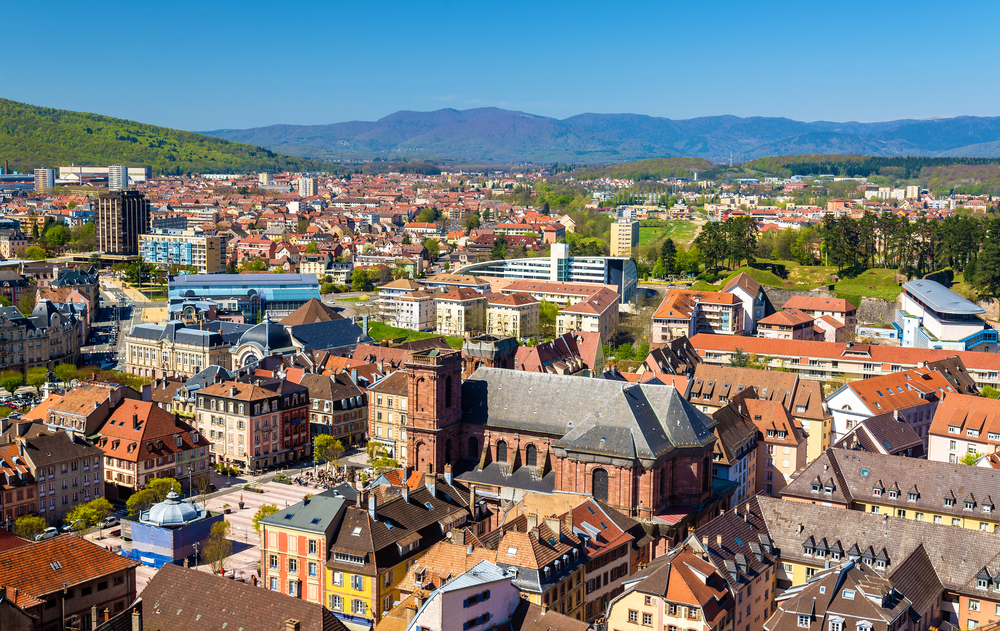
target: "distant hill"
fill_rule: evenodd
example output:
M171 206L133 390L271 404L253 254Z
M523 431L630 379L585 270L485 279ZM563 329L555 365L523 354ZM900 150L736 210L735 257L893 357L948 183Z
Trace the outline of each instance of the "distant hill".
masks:
M862 153L877 156L947 156L1000 157L1000 118L965 117L925 120L904 120L870 123L846 122L801 122L785 118L718 116L678 120L631 114L583 114L562 120L496 108L461 110L446 109L429 112L400 111L373 122L357 121L315 126L278 125L242 130L216 130L206 134L314 159L433 158L491 163L556 162L581 164L618 163L652 158L679 157L701 158L717 163L777 155Z
M336 166L275 153L270 149L227 141L219 138L98 115L35 106L0 98L0 160L9 159L12 168L26 171L34 168L76 164L104 166L117 163L138 166L150 166L155 174L206 173L239 173L267 171L335 170Z

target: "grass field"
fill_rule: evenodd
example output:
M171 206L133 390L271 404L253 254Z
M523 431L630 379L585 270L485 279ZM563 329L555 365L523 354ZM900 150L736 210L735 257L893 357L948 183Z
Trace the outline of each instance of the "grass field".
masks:
M647 245L666 238L671 238L677 243L687 244L693 241L699 228L698 224L691 221L679 221L644 221L640 223L639 234L639 245Z
M380 322L374 322L369 325L369 335L374 339L378 341L386 339L399 339L404 338L408 341L412 341L431 338L440 336L436 333L430 332L421 332L400 328L392 327ZM452 348L461 349L464 339L460 337L456 337L446 336L445 339Z
M334 299L337 302L352 302L356 303L361 302L368 302L370 298L366 295L361 295L363 296L358 296L346 298Z
M803 266L793 261L783 261L760 259L751 267L745 266L729 273L717 284L713 285L700 281L692 285L693 289L705 291L718 291L733 277L742 272L746 272L764 286L797 291L808 291L818 288L826 289L831 275L838 273L834 266ZM839 297L850 301L857 306L862 296L877 298L894 301L902 290L893 280L896 270L888 269L869 269L852 278L847 278L841 273L841 279L834 286L834 293ZM780 277L772 271L777 266L784 266L785 278Z

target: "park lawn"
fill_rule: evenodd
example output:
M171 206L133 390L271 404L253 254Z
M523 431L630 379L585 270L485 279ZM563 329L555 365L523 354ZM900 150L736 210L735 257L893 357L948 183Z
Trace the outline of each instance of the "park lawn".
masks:
M693 241L699 228L697 224L691 221L677 220L658 220L640 222L639 235L639 245L647 245L670 237L677 243L687 244ZM651 226L644 226L643 223L655 223Z
M896 273L894 269L869 269L853 278L844 278L835 284L835 291L838 296L842 295L876 297L894 302L901 292L901 287L895 283L893 279Z
M366 295L361 295L363 296L358 296L346 298L335 299L336 302L355 302L353 303L362 302L368 302L370 299L370 297Z
M431 338L441 336L433 332L421 332L400 328L394 327L378 322L374 322L369 325L369 335L377 341L388 339L393 339L406 338L407 341L412 341ZM447 342L452 348L461 349L465 338L458 337L446 336L445 338Z

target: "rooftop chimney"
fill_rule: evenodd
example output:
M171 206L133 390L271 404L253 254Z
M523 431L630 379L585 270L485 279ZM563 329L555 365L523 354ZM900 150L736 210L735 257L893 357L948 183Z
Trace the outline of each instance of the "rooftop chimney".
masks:
M365 508L366 501L364 487L359 479L356 483L356 495L357 507L361 509Z
M707 548L709 544L709 540L707 536L703 536L702 539L702 545Z
M545 526L554 534L559 537L561 533L560 522L559 518L553 517L545 517L543 521Z
M452 479L453 481L452 472L452 466L449 464L445 464L444 469L444 475L445 481L449 486L452 485Z
M236 386L232 386L230 389L230 396L236 396L237 394L237 388Z
M91 628L96 629L98 625L98 614L96 605L93 605L91 609Z
M574 525L574 520L572 511L567 511L562 517L562 522L564 527L570 532L572 532Z
M469 498L469 507L474 521L478 517L477 512L478 512L476 506L477 502L476 495L476 487L473 485L469 485Z
M354 384L358 384L358 373L357 369L352 369L351 372L351 379Z
M142 631L142 618L141 614L137 609L133 609L132 616L132 631Z
M424 476L424 483L426 487L429 491L432 497L436 497L436 476L432 473L425 473Z
M716 538L717 546L721 548L723 544L722 543L722 535L717 533Z
M537 541L541 540L540 539L540 533L538 528L537 527L530 530L530 536L534 538Z
M451 540L453 544L460 545L465 545L465 531L461 529L455 529L450 531L451 535Z
M538 522L538 518L537 514L526 514L527 522L527 528L529 531L537 527Z
M376 509L377 505L377 497L373 492L368 499L368 509L369 515L371 519L377 521L377 513Z
M405 620L408 626L413 620L416 614L417 610L415 606L411 605L407 605L405 609Z
M410 489L405 483L401 488L401 492L402 498L405 503L409 503L409 493Z
M300 621L293 619L289 619L285 621L285 631L300 631Z
M137 430L139 422L138 421L138 415L135 413L133 413L132 418L133 428Z

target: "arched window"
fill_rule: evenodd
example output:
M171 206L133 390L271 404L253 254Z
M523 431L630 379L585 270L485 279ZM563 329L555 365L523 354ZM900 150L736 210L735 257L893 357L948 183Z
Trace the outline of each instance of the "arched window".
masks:
M526 466L537 466L537 450L535 446L529 444L526 449L525 456L525 462Z
M507 462L507 445L505 441L501 440L496 445L496 457L498 462Z
M707 455L704 460L702 472L703 480L703 491L707 490L711 487L712 481L712 475L711 460Z
M607 502L608 498L608 480L609 476L606 470L599 468L593 471L592 476L592 494L595 499Z
M470 458L478 460L479 458L479 452L478 441L475 436L470 436L468 440L468 454Z
M666 468L664 465L660 470L660 474L659 476L660 480L659 485L659 497L662 499L667 496L666 472Z
M451 463L452 459L452 443L451 439L447 439L445 445L445 463Z
M449 410L452 406L452 389L453 385L452 378L449 374L445 379L445 408Z

